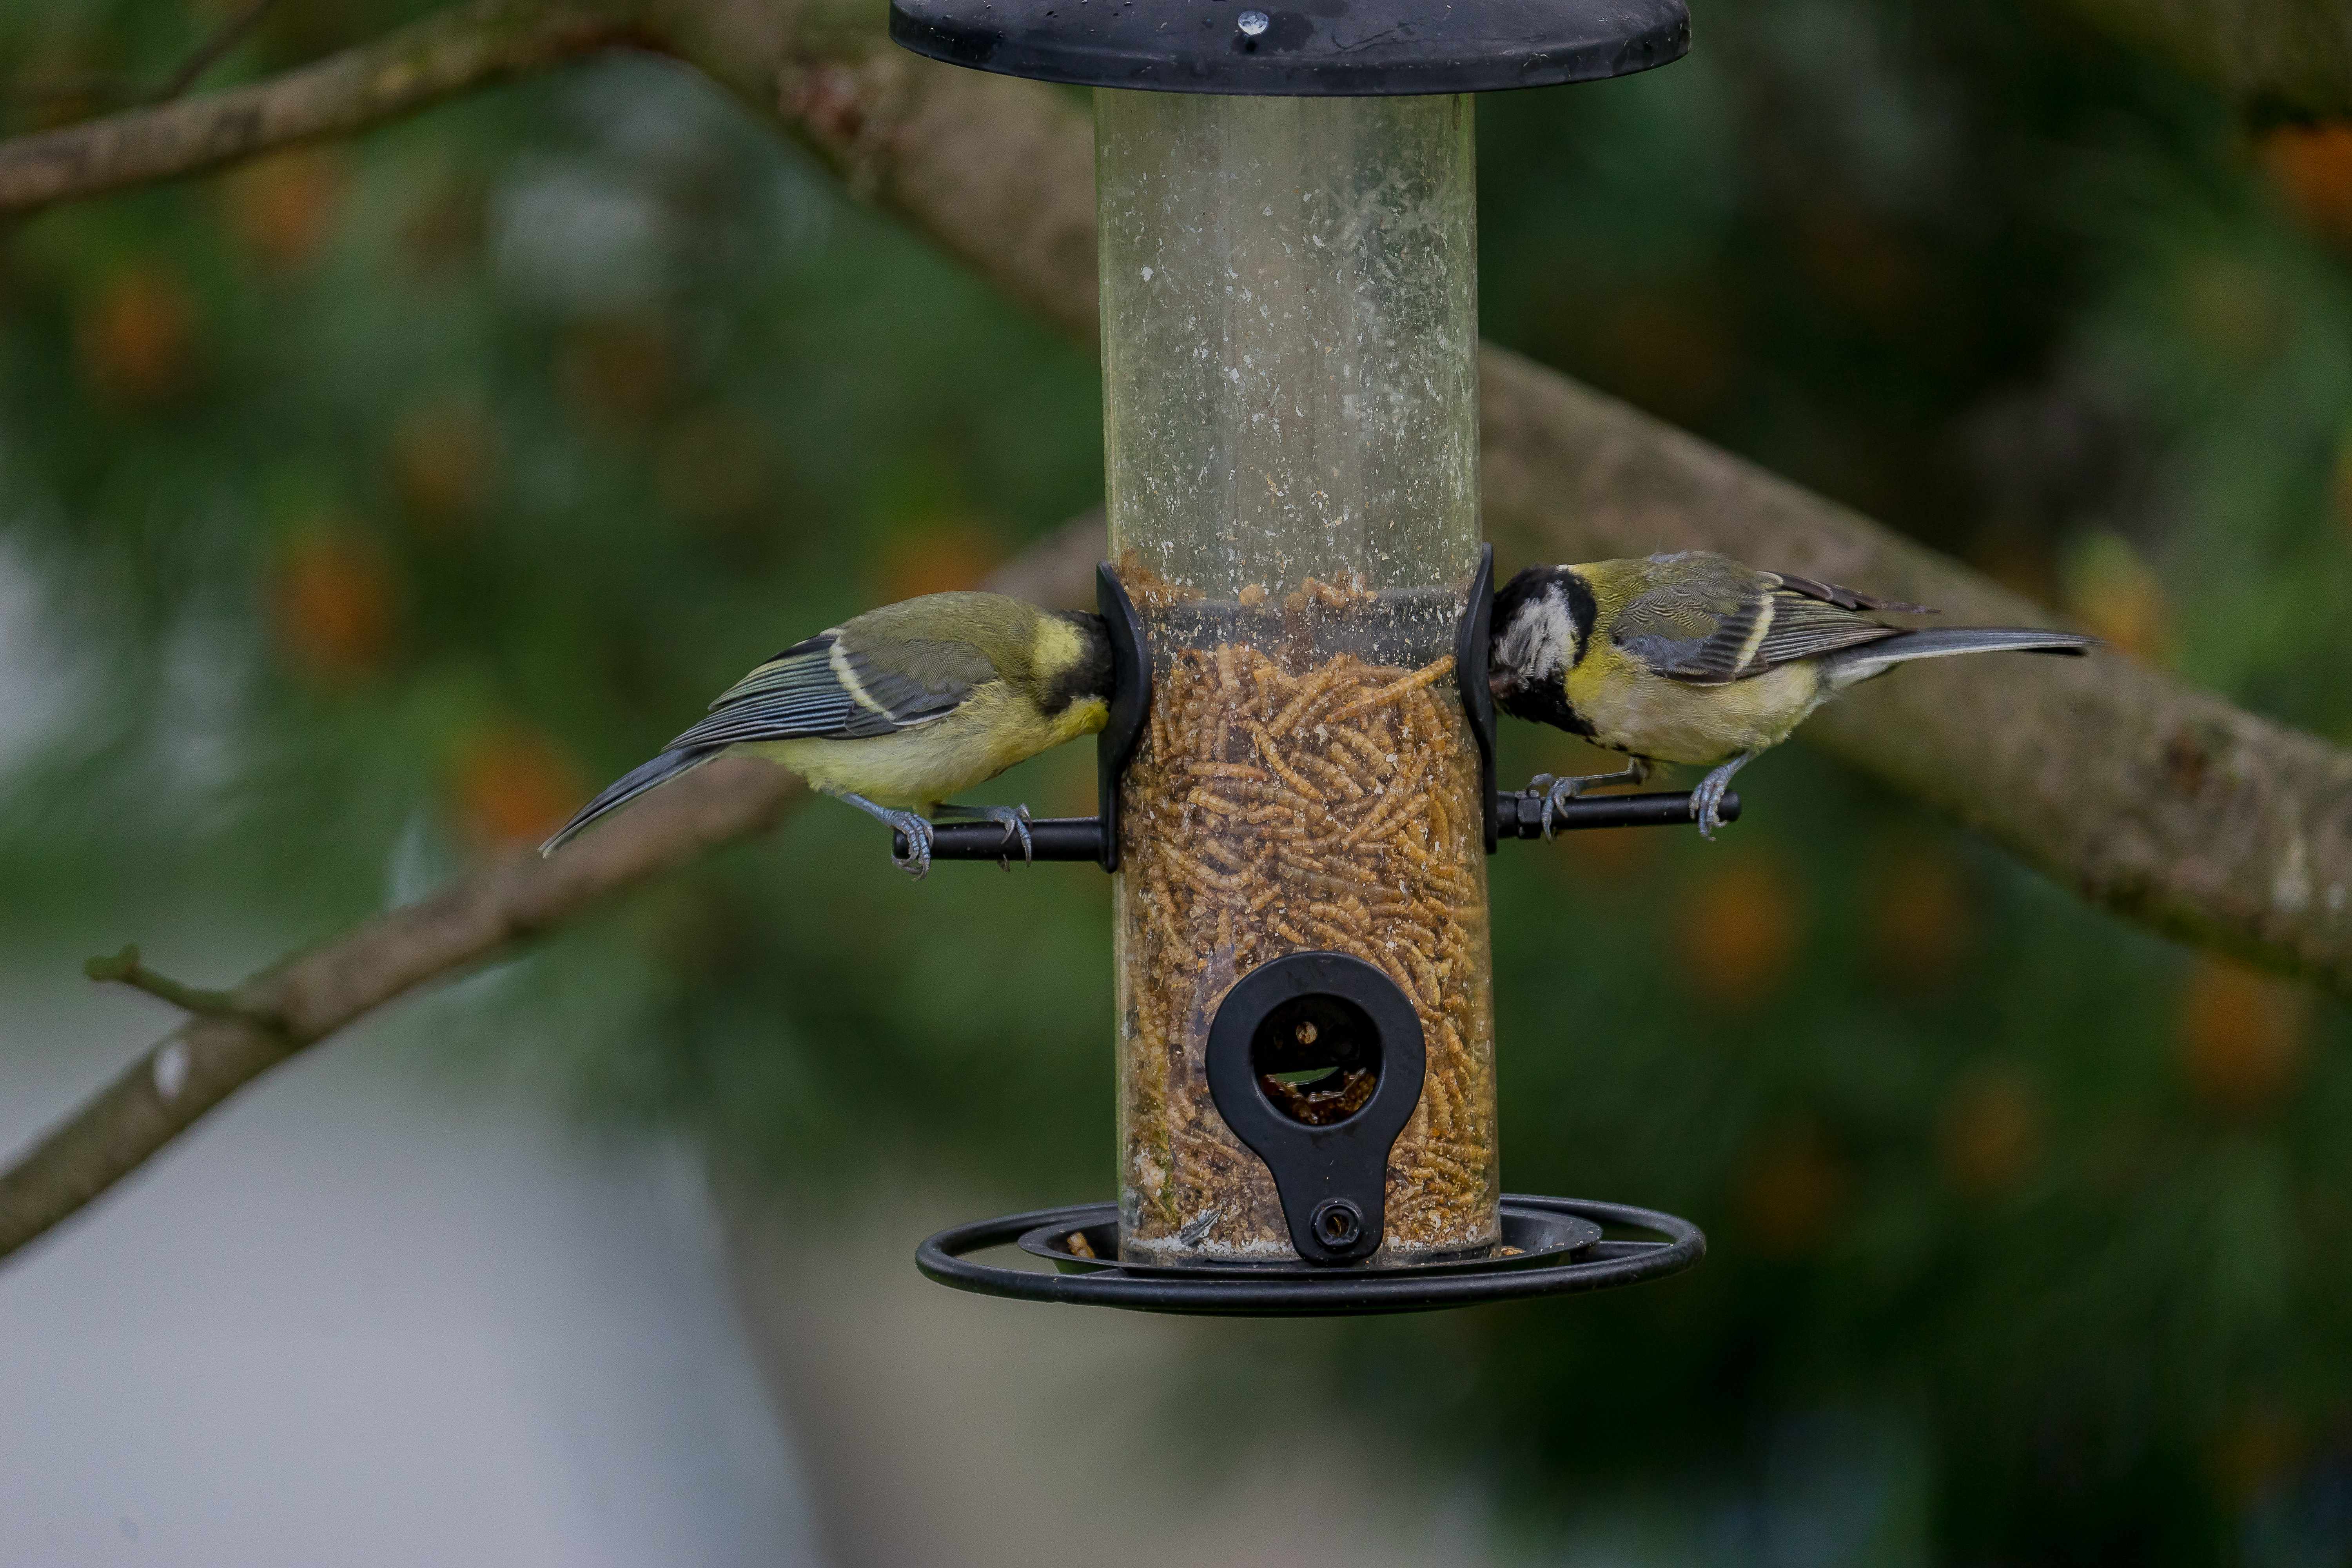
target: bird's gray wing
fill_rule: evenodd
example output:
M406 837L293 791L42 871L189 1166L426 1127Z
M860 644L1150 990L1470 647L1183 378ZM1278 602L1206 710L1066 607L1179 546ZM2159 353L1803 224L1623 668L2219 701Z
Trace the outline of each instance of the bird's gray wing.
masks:
M1778 666L1898 636L1899 630L1871 618L1864 611L1929 614L1926 607L1875 598L1839 585L1784 574L1756 572L1721 557L1684 556L1659 561L1658 584L1629 603L1619 617L1614 640L1654 673L1690 685L1721 685L1759 675Z
M1612 642L1656 675L1696 686L1727 684L1750 673L1749 652L1771 596L1772 580L1726 558L1691 555L1654 560L1651 586L1623 605L1612 628Z
M1763 574L1777 584L1771 595L1772 616L1764 636L1758 641L1747 674L1758 674L1780 665L1879 641L1900 634L1900 628L1885 626L1864 612L1928 615L1937 613L1926 606L1874 597L1843 586L1787 574Z
M755 668L713 702L709 716L670 742L672 750L801 738L859 739L887 734L940 719L961 705L977 687L998 677L986 654L970 643L950 639L900 639L882 647L865 647L851 630L836 627L788 648Z
M1845 610L1912 615L1932 615L1940 613L1932 607L1875 597L1847 587L1786 573L1770 573L1763 574L1777 580L1780 586L1790 594L1822 602Z

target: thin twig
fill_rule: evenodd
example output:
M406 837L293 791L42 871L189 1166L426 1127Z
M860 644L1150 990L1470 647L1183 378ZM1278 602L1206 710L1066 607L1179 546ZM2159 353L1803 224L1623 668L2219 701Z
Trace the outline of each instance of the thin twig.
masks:
M1805 737L1899 792L1940 808L2094 903L2147 927L2352 994L2352 752L2256 716L2147 667L2105 654L2084 659L1936 660L1856 690L1810 721ZM1759 564L1945 608L1954 624L2049 624L2050 612L1878 524L1518 356L1487 345L1480 363L1483 518L1501 553L1523 561L1578 561L1671 549L1716 549ZM1095 333L1097 286L1087 118L1061 92L1041 84L898 59L812 61L788 58L764 108L894 212L1075 339ZM686 56L726 81L742 78L740 64Z
M442 891L278 963L227 993L192 988L145 968L135 946L84 965L91 979L133 985L190 1012L190 1021L133 1061L110 1086L57 1124L0 1174L0 1259L7 1257L96 1199L235 1091L292 1056L401 995L488 962L719 845L770 827L808 798L793 777L765 763L723 759L666 785L550 858L520 850L463 878ZM1072 547L1100 549L1099 518L1081 518L1001 569L989 586L1051 600L1091 595L1091 563L1082 575L1071 563Z
M806 796L792 775L761 762L724 760L677 780L551 858L519 848L419 902L384 914L332 942L290 956L226 994L183 986L145 971L133 950L91 963L92 976L131 984L190 1010L190 1018L43 1136L0 1176L0 1258L6 1257L89 1204L246 1083L389 1001L497 957L714 847L772 825Z
M2122 659L2011 662L1997 683L1929 667L1835 704L1809 727L1834 752L1899 789L1944 806L2092 900L2141 922L2352 991L2352 756ZM770 824L802 798L784 773L760 764L720 763L679 780L551 860L521 854L263 974L236 993L287 1021L278 1036L235 1018L194 1017L0 1174L0 1258L70 1215L268 1067L407 991L475 965L715 844ZM804 58L790 0L659 0L677 52L833 158L856 153L872 195L1076 337L1092 333L1096 292L1087 126L1059 94L1040 85L898 61L866 71L850 48L831 62ZM1486 516L1499 542L1524 557L1569 561L1668 546L1720 548L1760 563L1945 605L1959 620L2017 620L2034 607L1881 527L1526 361L1487 349L1481 390ZM359 129L478 82L635 36L611 14L499 0L418 25L432 68L420 77L384 41L268 84L0 145L0 212L208 167L299 138Z
M12 86L0 100L10 106L67 102L102 105L156 105L173 101L186 93L220 58L244 40L277 4L278 0L255 0L223 23L199 45L173 74L162 83L146 89L131 79L111 74Z
M220 25L153 95L152 102L166 102L181 97L216 62L252 32L278 0L254 0L244 9Z
M59 201L205 170L310 138L353 133L477 86L596 49L633 41L639 36L635 10L619 0L477 0L311 65L250 86L142 109L0 142L0 213L24 213Z
M193 987L144 966L138 946L127 945L117 954L92 957L85 962L84 972L92 982L120 984L154 996L195 1016L235 1019L275 1028L280 1021L243 1005L232 992Z

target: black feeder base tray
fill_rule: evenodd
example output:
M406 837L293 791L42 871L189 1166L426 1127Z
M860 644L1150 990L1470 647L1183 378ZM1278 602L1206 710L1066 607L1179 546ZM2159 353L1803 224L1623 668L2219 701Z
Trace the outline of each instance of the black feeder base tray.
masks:
M1103 1306L1171 1314L1279 1317L1342 1316L1419 1311L1624 1286L1678 1273L1700 1261L1706 1245L1699 1227L1674 1215L1623 1205L1541 1196L1504 1195L1499 1205L1503 1251L1493 1256L1401 1266L1315 1267L1297 1262L1172 1266L1117 1262L1118 1213L1110 1203L1028 1212L956 1226L929 1237L917 1251L918 1267L928 1278L956 1289L1022 1300ZM1010 1245L1054 1263L1052 1273L974 1261L971 1254ZM1094 1258L1070 1250L1073 1233L1083 1237ZM1611 1237L1609 1230L1647 1233L1643 1239Z

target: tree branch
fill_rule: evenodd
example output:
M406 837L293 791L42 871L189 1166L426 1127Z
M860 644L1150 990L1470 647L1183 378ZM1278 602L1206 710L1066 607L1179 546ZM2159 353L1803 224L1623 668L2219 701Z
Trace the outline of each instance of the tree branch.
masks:
M767 763L727 758L681 778L551 858L517 849L424 900L381 916L341 938L290 957L227 993L194 990L144 970L134 950L90 964L92 978L130 983L190 1012L189 1018L26 1151L0 1178L0 1258L12 1254L104 1193L234 1092L275 1066L411 990L506 955L520 944L715 846L772 826L807 797L793 776Z
M192 89L209 68L252 32L278 0L249 0L243 9L221 24L191 55L153 96L154 102L173 100Z
M1932 665L1846 699L1809 728L1847 761L1949 810L2092 900L2137 921L2352 991L2352 757L2119 659L2008 661L1999 678ZM728 760L681 779L550 861L520 853L257 976L229 994L233 1010L194 1016L0 1174L0 1258L9 1255L98 1196L247 1081L404 992L480 963L714 845L770 825L804 797L786 773ZM647 0L646 26L670 48L772 115L852 183L1073 336L1091 338L1097 323L1089 128L1066 94L875 52L864 39L820 38L789 0ZM1861 517L1517 357L1488 348L1482 390L1486 520L1500 543L1524 556L1562 560L1699 544L1942 605L1960 620L2047 618L1994 584ZM261 86L0 145L0 212L202 169L305 137L358 130L479 82L639 36L620 11L488 0ZM1008 568L1007 583L1040 598L1071 598L1082 531Z
M1009 296L1073 337L1091 342L1097 332L1097 296L1092 131L1066 95L1035 84L937 65L895 49L857 58L802 54L781 61L767 107L840 174L858 197L914 220L931 239Z
M1938 806L2094 903L2163 932L2352 993L2352 753L2261 718L2119 655L2080 659L1931 660L1856 690L1822 710L1802 733L1894 788ZM1713 548L1757 563L1940 607L1950 624L2055 624L2049 611L1857 514L1517 356L1488 348L1482 379L1485 517L1499 544L1526 557L1570 560L1684 548ZM1751 787L1751 812L1767 805Z
M549 858L519 849L418 902L387 913L336 940L291 956L227 992L194 989L146 969L135 946L85 965L90 979L131 984L190 1013L189 1019L42 1137L0 1176L0 1258L5 1258L103 1194L229 1096L275 1066L408 992L488 963L718 845L769 828L809 798L796 778L770 763L724 758L667 784ZM984 586L1047 601L1091 598L1092 557L1078 563L1072 548L1098 548L1102 523L1098 511L1076 520L998 571Z
M2352 755L2116 655L2082 660L1938 661L1872 685L1822 711L1805 734L1890 786L1937 805L2092 901L2144 925L2352 994ZM1488 346L1481 385L1485 522L1507 557L1570 561L1699 546L1942 607L1953 621L2051 624L2049 612L1871 521L1525 360ZM1036 84L935 66L908 57L815 59L786 54L777 60L771 111L871 197L981 269L1066 332L1086 341L1097 331L1088 122L1066 95Z
M252 86L114 115L0 143L0 213L26 213L58 201L198 172L308 139L351 133L508 76L638 37L634 9L586 0L478 0L326 59Z

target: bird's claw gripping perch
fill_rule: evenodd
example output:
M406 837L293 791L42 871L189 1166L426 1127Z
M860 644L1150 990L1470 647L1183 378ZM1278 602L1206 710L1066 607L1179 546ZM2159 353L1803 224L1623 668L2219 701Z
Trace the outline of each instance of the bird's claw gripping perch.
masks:
M893 850L892 864L919 880L927 876L932 858L932 824L916 813L885 807L862 795L843 791L838 797L876 817L907 840L908 849L903 857Z
M1540 816L1543 838L1548 842L1553 837L1553 818L1562 811L1566 803L1579 797L1585 784L1584 780L1575 777L1561 777L1552 781L1545 794Z
M886 819L897 833L904 834L909 848L904 857L893 852L892 864L919 880L927 876L932 858L932 828L930 823L914 812L893 812Z
M1531 778L1525 793L1540 799L1539 820L1542 838L1549 843L1553 838L1553 817L1564 799L1573 799L1577 792L1573 779L1538 773Z
M1587 789L1625 784L1638 786L1649 777L1649 764L1637 757L1624 769L1612 773L1555 777L1547 773L1533 776L1525 794L1541 796L1539 818L1542 838L1549 843L1554 836L1554 817L1563 812L1566 802L1579 798Z
M1029 825L1034 819L1026 805L1011 805L972 806L944 803L934 808L940 816L972 820L985 820L998 824L1005 829L1005 851L999 863L1009 873L1012 845L1017 840L1021 847L1024 865L1034 864L1034 843Z
M986 819L1003 825L1006 831L1007 856L1000 859L1000 865L1009 873L1009 852L1011 845L1016 837L1021 846L1024 865L1034 864L1034 846L1029 826L1031 813L1025 804L1011 806L990 806L981 814Z
M1733 775L1758 753L1750 751L1711 771L1692 792L1691 813L1703 838L1711 840L1716 831L1723 826L1719 809Z
M1711 840L1715 832L1721 825L1719 808L1724 786L1711 776L1694 790L1691 805L1692 815L1702 838Z

